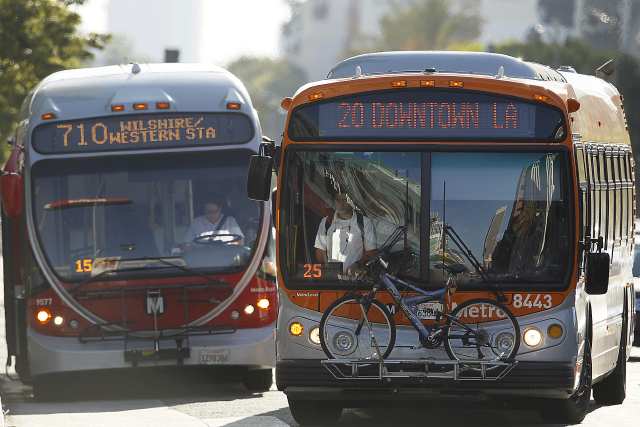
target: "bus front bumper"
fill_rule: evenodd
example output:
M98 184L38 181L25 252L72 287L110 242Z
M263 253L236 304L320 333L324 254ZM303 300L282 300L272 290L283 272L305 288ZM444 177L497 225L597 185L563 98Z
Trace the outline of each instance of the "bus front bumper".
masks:
M43 335L32 330L28 331L28 346L31 375L37 376L57 373L140 367L174 366L178 365L193 366L215 365L213 366L241 366L254 369L265 368L273 368L275 364L275 329L273 325L264 328L241 329L229 334L192 336L183 342L185 350L180 358L136 358L131 356L149 354L149 350L154 348L153 340L131 341L125 346L124 340L81 342L76 337L59 337ZM159 342L159 349L176 350L176 340L164 339Z
M567 398L573 393L575 368L571 363L553 362L520 362L502 379L493 381L413 380L407 380L400 382L388 383L378 380L337 380L316 360L283 360L276 363L276 381L278 388L292 398L304 400L338 400L347 402L366 400L377 400L421 398L436 395L464 394L479 397L499 396L545 398Z

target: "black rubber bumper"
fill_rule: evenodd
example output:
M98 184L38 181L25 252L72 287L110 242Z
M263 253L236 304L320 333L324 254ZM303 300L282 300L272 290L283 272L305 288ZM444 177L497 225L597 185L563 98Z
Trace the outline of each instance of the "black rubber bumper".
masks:
M287 360L278 362L276 366L276 381L278 389L288 394L298 393L308 395L317 394L316 398L322 398L321 395L336 392L347 394L352 391L359 394L368 389L378 395L385 391L396 394L400 389L411 394L456 393L472 393L476 394L566 398L573 392L574 378L574 367L571 363L548 362L519 362L510 373L500 380L486 381L419 380L390 384L386 384L380 381L352 380L337 380L321 365L319 360Z

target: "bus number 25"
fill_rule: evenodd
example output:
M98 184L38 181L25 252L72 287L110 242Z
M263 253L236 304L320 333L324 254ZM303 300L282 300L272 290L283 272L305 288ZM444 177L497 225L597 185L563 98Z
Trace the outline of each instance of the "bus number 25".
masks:
M306 279L316 278L321 278L322 276L322 264L310 264L306 263L308 264L304 264L304 270L303 277Z

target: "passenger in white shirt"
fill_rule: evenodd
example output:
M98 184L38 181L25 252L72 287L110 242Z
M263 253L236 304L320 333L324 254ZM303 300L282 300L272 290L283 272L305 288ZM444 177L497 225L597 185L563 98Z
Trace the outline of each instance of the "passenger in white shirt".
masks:
M349 203L347 195L342 193L335 193L335 212L327 228L328 217L324 217L320 222L315 241L315 256L317 261L321 263L334 262L343 262L343 272L350 273L355 263L365 261L375 253L376 245L375 231L372 223L366 216L360 216L361 220L359 225L358 217L353 208Z
M187 249L195 242L197 238L204 236L212 236L213 241L228 242L231 244L242 245L244 242L244 235L234 217L225 215L223 210L224 202L224 198L220 196L212 196L205 205L204 210L204 215L196 217L185 234L183 246ZM232 241L235 236L239 236L241 240ZM219 239L214 238L215 235L220 235Z

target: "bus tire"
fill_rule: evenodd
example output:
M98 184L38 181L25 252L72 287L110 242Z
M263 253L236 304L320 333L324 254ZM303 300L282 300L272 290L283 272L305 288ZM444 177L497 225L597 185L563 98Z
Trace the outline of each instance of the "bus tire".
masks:
M335 425L338 421L342 414L343 408L338 402L331 401L315 400L299 400L288 397L288 402L290 411L295 421L302 426L310 426Z
M246 387L248 391L257 393L269 391L273 383L273 375L271 369L256 369L254 370L249 370L243 375L242 384Z
M566 399L552 399L542 402L541 415L545 422L565 424L577 424L583 421L588 411L592 389L592 365L590 337L588 334L585 343L585 348L583 358L583 364L578 388L573 395Z
M598 404L605 405L616 405L624 402L626 395L626 353L628 326L626 311L625 309L623 320L623 324L618 357L616 366L612 372L601 381L593 386L594 399Z
M32 387L34 399L39 402L45 402L54 401L59 394L60 389L59 384L57 384L50 379L46 377L44 378L34 378L32 381Z

